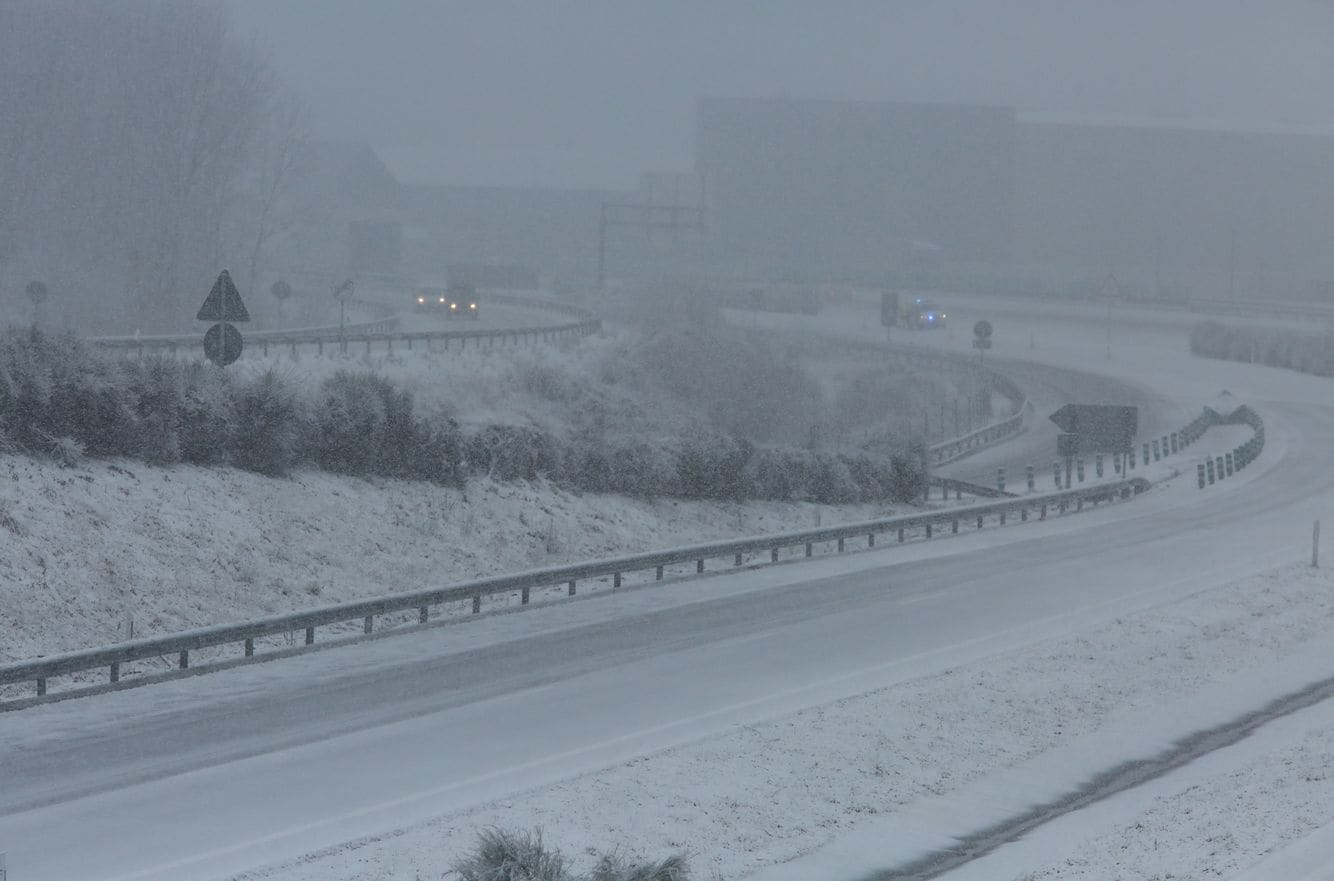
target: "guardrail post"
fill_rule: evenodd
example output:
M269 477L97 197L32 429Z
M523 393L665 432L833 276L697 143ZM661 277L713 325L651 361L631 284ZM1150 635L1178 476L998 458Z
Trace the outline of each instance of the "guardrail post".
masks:
M1003 492L1005 491L1005 471L1004 467L998 467L996 471L996 482L998 491Z
M473 595L472 612L474 614L479 614L481 610L481 602L482 598L480 593Z
M1216 470L1220 481L1226 477L1225 466L1225 461L1222 455L1216 457Z
M1103 455L1100 453L1095 454L1095 476L1100 479L1104 477L1104 470Z
M620 588L622 583L622 573L618 572L613 574L613 588L616 589Z
M120 666L118 662L112 662L110 666L110 682L114 684L118 682L120 678Z
M841 553L844 551L844 538L840 537L837 541L837 551ZM740 558L740 554L738 554L738 561Z
M655 568L655 580L660 581L664 578L664 568L661 564Z
M1177 432L1172 432L1169 436L1171 453L1176 454L1179 450L1179 436Z
M1147 466L1150 462L1149 453L1149 443L1144 441L1143 446L1143 464Z
M373 615L368 615L364 617L363 624L363 630L364 634L370 634L373 630Z
M530 601L530 588L526 586L521 589L521 605L527 605Z
M38 697L45 696L47 693L47 682L45 677L36 678L36 692Z
M704 566L705 562L702 558L697 561L697 574L700 574L704 572Z
M1112 460L1114 473L1118 476L1122 475L1123 470L1122 453L1114 453Z
M1057 490L1061 489L1061 464L1058 460L1053 463L1053 469L1054 485Z
M903 543L905 540L905 531L903 527L899 527L897 534L897 539L899 543Z
M576 581L571 579L568 583L568 596L576 596Z
M426 624L429 619L429 606L423 606L419 608L419 624Z
M1202 463L1197 463L1197 480L1199 489L1204 489L1206 484L1205 469L1205 465Z
M315 631L315 626L310 626L305 629L305 645L311 645L314 643Z
M1085 464L1083 458L1076 459L1076 470L1077 480L1079 483L1083 483L1085 479Z
M189 654L188 650L182 650L179 652L178 663L179 669L188 669L189 665Z
M1234 455L1232 451L1228 451L1225 455L1225 460L1227 476L1230 477L1234 475Z
M1209 486L1215 484L1215 472L1213 458L1208 458L1206 461L1206 466L1208 482Z
M805 545L805 557L811 557L813 552L813 546L811 542L807 542Z
M984 517L981 515L979 515L976 520L976 525L979 530L984 527Z
M925 535L926 539L931 539L933 536L933 525L929 522L925 524Z
M873 548L875 545L875 534L876 533L872 532L868 534L867 544L868 548Z
M1158 439L1153 439L1151 443L1152 447L1153 461L1157 462L1161 459Z
M1006 525L1007 519L1007 512L1004 510L1002 510L999 515L999 522L1001 526Z
M1047 504L1043 503L1040 507L1039 519L1044 521L1047 517Z
M1026 487L1028 492L1031 493L1035 491L1035 470L1032 464L1026 466Z
M1021 507L1020 510L1021 518L1021 522L1027 522L1028 518L1027 507Z

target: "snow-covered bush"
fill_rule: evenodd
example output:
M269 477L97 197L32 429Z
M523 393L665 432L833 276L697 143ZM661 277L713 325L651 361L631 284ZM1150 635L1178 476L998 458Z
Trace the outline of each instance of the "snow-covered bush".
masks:
M279 374L270 369L248 382L238 384L233 401L232 462L238 467L270 476L285 476L299 461L302 436L299 408L295 392Z
M1191 353L1204 357L1247 362L1254 362L1321 376L1334 376L1334 339L1331 335L1257 327L1225 325L1219 322L1210 321L1199 324L1191 332L1189 340Z
M675 854L661 861L644 863L629 859L615 852L601 855L588 875L573 875L559 850L545 845L540 831L529 833L516 833L498 829L488 829L481 832L474 850L454 863L453 870L463 881L690 881L687 860L683 854Z
M467 438L464 443L464 453L469 471L504 481L519 480L534 480L554 473L560 461L560 453L556 440L542 430L529 426L499 425L487 425Z

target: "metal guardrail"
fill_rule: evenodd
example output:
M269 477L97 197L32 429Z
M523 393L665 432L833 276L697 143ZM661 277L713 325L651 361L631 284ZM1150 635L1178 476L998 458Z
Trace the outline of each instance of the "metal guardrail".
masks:
M958 534L963 523L982 529L989 517L1004 525L1009 517L1045 519L1053 512L1060 513L1138 495L1151 485L1144 478L1133 479L983 504L807 530L702 544L603 560L585 562L478 580L440 588L391 595L273 616L242 623L213 626L9 664L0 665L0 684L35 683L38 697L45 695L49 678L105 668L112 684L120 681L121 664L176 654L179 669L189 668L191 651L228 644L242 644L245 658L254 657L256 638L304 631L306 647L314 644L316 627L360 621L365 633L372 633L375 616L415 610L421 623L427 622L431 606L471 599L473 614L480 613L483 597L520 591L522 604L528 604L531 589L565 585L572 596L579 580L612 576L614 587L619 587L625 573L653 570L658 581L664 577L664 567L694 562L696 573L704 573L707 560L731 559L734 566L742 566L747 554L768 553L770 563L778 562L781 549L800 547L809 558L818 543L835 542L840 553L849 539L865 539L868 548L875 546L877 536L890 532L902 543L912 531L929 540L937 530Z
M477 347L484 341L490 345L542 340L547 341L570 335L588 335L601 330L601 321L579 307L538 298L490 295L489 300L546 309L575 316L580 320L558 324L494 329L412 331L394 331L401 317L395 313L372 321L346 325L342 328L336 325L290 330L259 331L245 334L249 346L267 357L270 348L289 347L294 355L298 346L316 345L318 354L323 354L326 345L344 353L353 345L365 345L367 353L374 344L384 344L391 352L396 342L411 350L415 343L441 342L446 352L454 340L465 349L471 339ZM192 334L93 338L89 342L100 347L135 352L140 358L149 352L165 352L175 356L181 351L200 347L202 335ZM383 308L383 304L367 302L368 306Z

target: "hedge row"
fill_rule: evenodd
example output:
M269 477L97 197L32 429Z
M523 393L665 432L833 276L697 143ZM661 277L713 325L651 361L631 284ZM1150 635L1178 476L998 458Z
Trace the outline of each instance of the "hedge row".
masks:
M698 433L685 437L587 435L565 439L529 426L490 425L466 431L449 418L417 416L411 393L374 374L342 371L326 379L313 394L300 395L291 381L273 369L247 379L200 364L168 360L123 361L100 356L72 337L50 337L29 329L0 336L0 443L21 451L61 455L123 456L155 463L226 464L276 477L304 464L339 473L422 479L457 484L470 475L489 475L499 480L546 479L575 490L706 499L808 500L827 503L917 499L924 493L927 476L922 449L891 457L760 447L721 433Z
M1334 340L1331 335L1267 328L1228 325L1210 321L1196 326L1190 334L1190 348L1192 353L1203 357L1263 364L1321 376L1334 376Z

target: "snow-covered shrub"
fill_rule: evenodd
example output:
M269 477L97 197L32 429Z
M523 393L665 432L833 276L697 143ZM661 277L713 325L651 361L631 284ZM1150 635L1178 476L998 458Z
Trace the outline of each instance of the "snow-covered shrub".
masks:
M468 468L472 473L484 474L499 480L532 480L554 473L559 465L560 457L557 442L547 433L534 427L493 424L483 427L464 441L464 455Z
M234 404L231 386L223 372L212 365L196 362L180 365L181 395L177 420L178 446L181 461L191 464L204 465L217 464L226 461L234 419Z
M608 471L608 489L613 492L641 498L653 498L676 493L678 489L678 451L668 440L652 437L618 437L610 441L606 448L606 460Z
M316 404L313 430L310 437L310 452L316 463L328 470L354 474L371 474L376 472L382 457L390 408L394 406L398 394L386 378L367 372L339 371L322 383Z
M91 455L130 455L136 434L133 398L118 364L93 353L71 335L49 336L34 328L7 332L0 347L0 418L18 447L35 452L49 450L49 438L71 438Z
M744 469L755 448L749 442L720 434L698 434L682 438L677 461L679 484L679 494L688 498L705 499L741 500L746 497L744 477Z
M690 877L686 857L682 854L672 855L658 862L638 863L615 854L606 854L601 857L588 877L588 881L687 881Z
M299 408L295 393L277 372L270 368L251 381L236 386L234 397L234 419L231 443L233 463L238 467L270 476L286 475L298 461L301 437Z
M181 461L180 431L184 404L184 372L178 362L160 357L153 357L140 361L127 363L124 368L131 393L134 397L138 432L134 445L137 455L152 464L164 465Z
M545 846L540 831L520 834L498 829L487 829L479 833L478 842L473 852L455 863L453 868L462 881L570 881L564 858L559 851Z
M539 831L521 834L493 828L482 831L472 852L453 863L453 872L463 881L690 881L687 859L683 854L676 854L655 862L639 862L625 857L616 852L600 855L588 876L573 876L560 850L546 846Z

